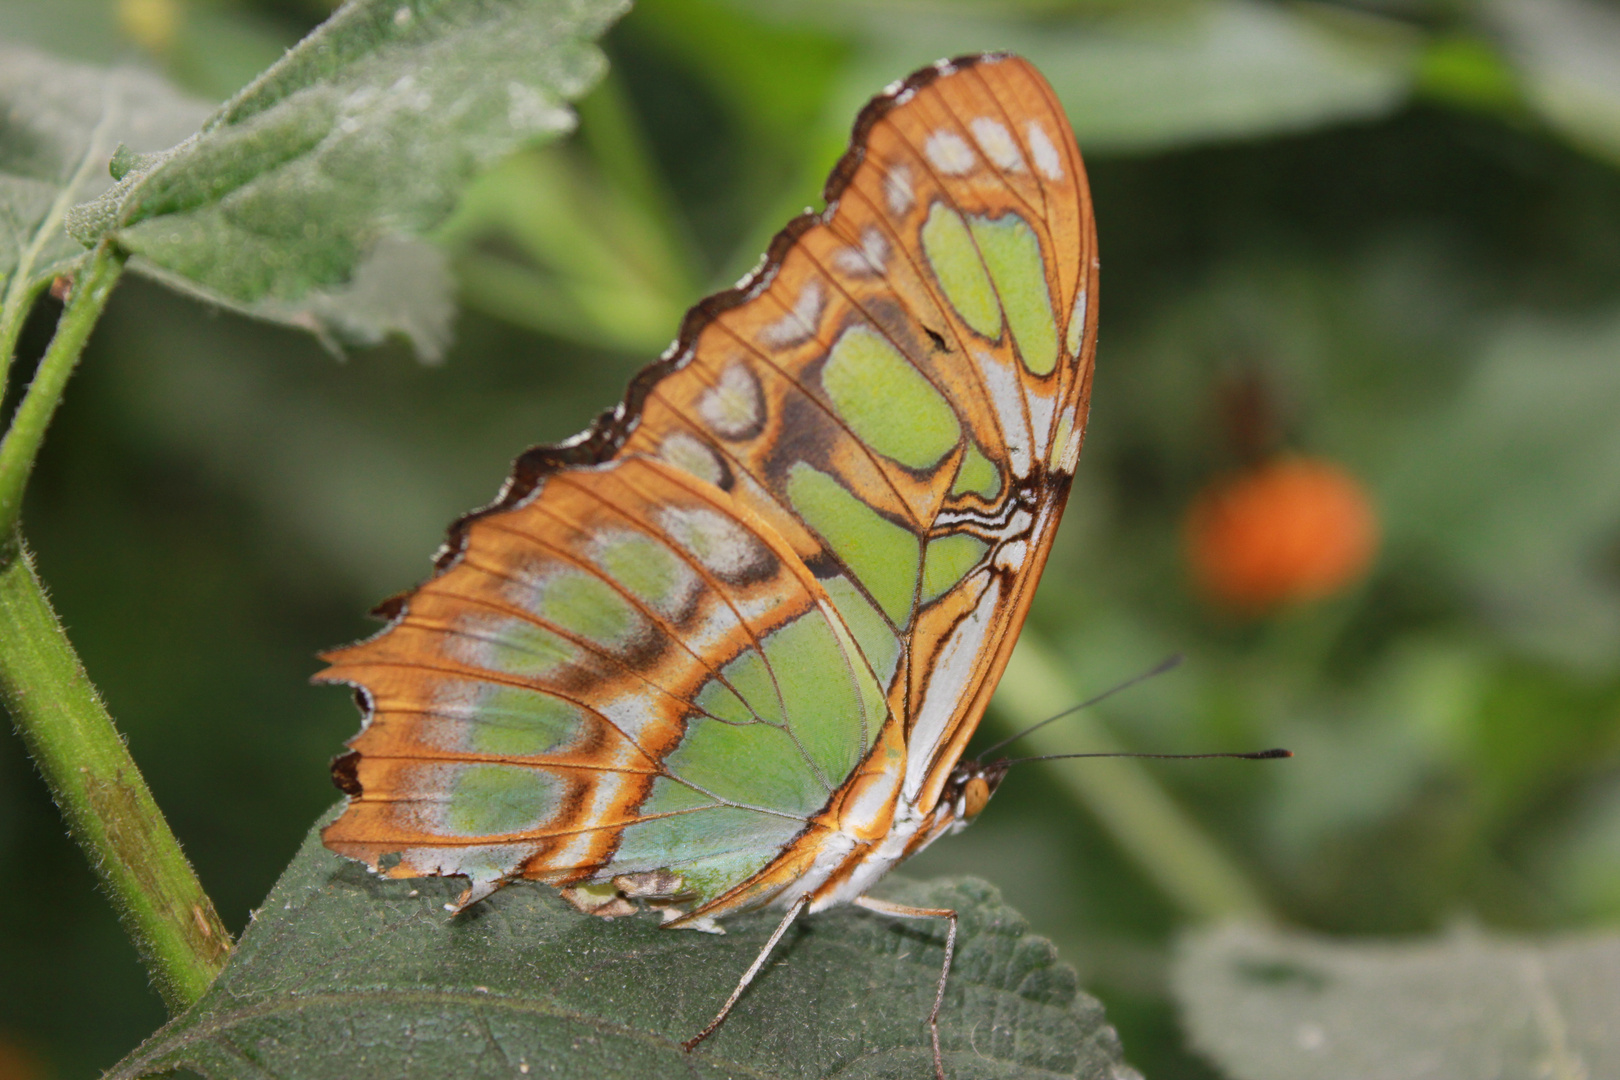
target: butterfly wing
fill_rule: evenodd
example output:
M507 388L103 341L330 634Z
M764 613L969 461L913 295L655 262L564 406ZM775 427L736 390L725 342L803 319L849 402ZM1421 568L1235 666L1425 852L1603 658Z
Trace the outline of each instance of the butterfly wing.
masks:
M640 388L640 422L625 448L674 460L725 487L786 537L830 594L904 723L908 757L903 796L925 814L978 722L1024 616L1067 494L1087 417L1095 333L1096 245L1089 190L1071 130L1049 86L1029 64L1012 56L971 57L925 69L871 103L857 122L853 147L828 180L826 213L801 217L780 235L753 281L696 307L666 371L653 370Z
M474 882L463 904L518 875L563 884L655 869L677 871L700 912L762 903L790 883L830 874L852 836L881 839L898 804L926 813L977 722L1022 620L1066 495L1086 417L1094 333L1095 241L1085 177L1066 120L1042 78L1020 59L986 55L929 67L870 103L827 187L828 211L791 222L750 279L695 306L669 354L635 378L625 402L574 441L525 453L500 499L453 528L436 576L402 601L383 634L332 654L320 678L361 687L369 720L336 771L350 805L324 836L332 848L397 876L464 874Z

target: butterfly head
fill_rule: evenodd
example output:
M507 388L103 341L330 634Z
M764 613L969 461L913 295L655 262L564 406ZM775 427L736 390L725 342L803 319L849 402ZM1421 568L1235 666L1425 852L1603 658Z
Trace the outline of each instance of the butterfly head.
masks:
M953 770L942 792L941 805L948 808L951 832L958 832L972 822L985 807L1006 774L1011 763L1007 758L986 763L975 760L959 762Z

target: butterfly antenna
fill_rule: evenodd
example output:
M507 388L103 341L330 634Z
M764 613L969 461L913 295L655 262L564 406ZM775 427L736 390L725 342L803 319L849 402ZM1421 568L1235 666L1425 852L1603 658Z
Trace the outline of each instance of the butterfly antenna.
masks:
M1176 652L1152 668L1122 682L1088 700L1081 702L997 742L978 753L977 760L984 760L998 750L1061 718L1093 706L1112 696L1153 677L1166 673L1181 664L1184 658L1182 654Z
M1247 760L1267 760L1294 757L1291 751L1279 748L1267 750L1250 752L1224 752L1181 754L1149 753L1145 752L1097 752L1042 755L1006 760L1000 763L1003 767L1030 762L1083 758L1146 758L1170 760L1183 760L1223 758Z

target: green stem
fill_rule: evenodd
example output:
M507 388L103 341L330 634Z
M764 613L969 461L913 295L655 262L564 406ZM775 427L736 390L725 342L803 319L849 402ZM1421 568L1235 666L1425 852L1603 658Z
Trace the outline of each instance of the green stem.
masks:
M1201 827L1181 809L1137 761L1123 759L1110 761L1048 763L1054 777L1077 801L1090 810L1127 856L1185 915L1203 922L1235 917L1266 920L1269 909L1258 891ZM996 702L1023 728L1073 706L1081 697L1062 677L1056 659L1031 630L1025 629L997 690ZM1098 722L1084 713L1067 716L1060 724L1034 731L1018 744L1020 754L1056 754L1076 751L1110 752L1124 749Z
M11 364L15 357L17 343L27 318L39 293L46 287L47 282L30 280L19 267L8 283L4 295L0 300L0 400L4 399L4 391Z
M661 283L684 304L699 288L696 271L702 262L698 244L683 220L658 166L617 69L610 69L593 91L575 103L581 121L580 134L607 180L638 208L655 231L659 249L655 261L672 279Z
M85 851L168 1008L176 1014L199 998L225 963L231 940L178 844L50 606L21 537L12 534L8 555L0 558L0 696L66 820L71 834Z
M61 396L124 265L125 255L105 241L83 263L54 335L0 445L0 695L74 836L89 857L167 1006L177 1013L201 996L225 962L231 939L171 832L49 604L16 525L27 480Z
M10 537L18 520L24 488L47 429L59 403L66 384L120 274L127 256L106 240L91 255L77 275L69 299L47 351L0 444L0 538Z

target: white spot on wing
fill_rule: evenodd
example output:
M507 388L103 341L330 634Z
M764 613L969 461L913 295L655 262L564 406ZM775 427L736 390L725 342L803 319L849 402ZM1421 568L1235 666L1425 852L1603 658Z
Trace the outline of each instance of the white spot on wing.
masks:
M705 590L699 610L700 618L696 621L689 619L682 629L682 642L696 654L705 655L708 651L731 641L740 625L731 608L719 599L715 593Z
M628 777L624 774L605 771L592 772L592 793L589 806L582 820L596 822L611 820L623 787ZM596 853L593 848L601 836L595 829L578 833L561 848L547 853L544 860L546 865L557 868L570 868L587 863Z
M591 706L633 742L640 743L642 735L650 728L667 728L671 723L672 702L670 698L649 688L638 691L619 693L592 701Z
M1087 307L1087 290L1083 287L1077 291L1066 335L1067 356L1072 360L1078 359L1083 336Z
M432 696L431 714L434 719L420 726L419 731L424 741L441 749L460 750L468 747L480 717L480 708L484 695L484 684L461 680L440 680Z
M819 280L809 279L805 284L792 308L781 317L765 326L759 334L766 345L781 348L798 345L815 337L826 302L826 296L822 285Z
M712 484L719 484L724 475L721 461L715 451L704 441L684 431L675 431L666 436L661 444L660 455L664 460L677 467Z
M895 216L903 216L912 209L915 203L912 187L911 171L908 165L900 164L890 168L885 175L884 186L885 195L890 209Z
M578 576L560 573L561 566L553 560L537 560L508 567L509 578L499 583L498 590L509 603L521 610L537 614L541 611L546 593L561 576Z
M699 414L712 429L723 437L733 439L751 437L758 433L763 421L763 396L756 377L742 363L734 363L723 371L716 385L705 392L698 404Z
M735 520L711 509L700 507L666 506L658 512L659 522L672 540L713 573L723 578L735 578L758 571L772 557L756 537Z
M1008 172L1022 172L1025 167L1024 159L1015 141L1005 126L996 120L980 116L971 121L970 128L975 139L987 157L1002 170Z
M976 163L976 157L970 146L955 131L939 130L929 135L925 142L924 150L927 157L936 170L947 175L962 175L972 170Z
M1023 540L1015 540L1002 545L997 549L994 559L995 568L1016 571L1021 569L1027 555L1027 542Z
M745 625L755 627L775 613L783 602L782 597L768 592L763 592L753 596L732 596L729 602Z
M1077 425L1073 425L1070 430L1058 464L1059 469L1066 474L1073 475L1077 466L1083 439L1083 429Z
M1026 126L1026 137L1036 164L1040 171L1050 180L1060 181L1065 177L1061 158L1055 146L1039 122L1031 119Z
M1077 406L1072 404L1060 415L1052 444L1049 450L1049 465L1056 471L1072 475L1077 464L1080 449L1082 432L1076 429L1075 421L1077 413Z
M847 246L837 250L832 258L835 269L854 277L867 277L880 276L885 273L889 249L887 241L881 231L876 226L868 226L862 231L860 246Z
M1016 373L984 351L976 350L974 355L984 376L1006 443L1009 462L1015 475L1021 479L1028 476L1032 459L1031 450L1032 444L1024 412L1024 397L1022 385Z
M1026 395L1032 427L1032 447L1036 454L1044 459L1044 453L1050 445L1055 407L1055 398L1034 392Z
M934 754L973 677L987 637L993 625L992 618L1000 592L1000 578L992 578L973 609L953 630L939 653L908 741L908 759L903 797L914 802L927 778Z

